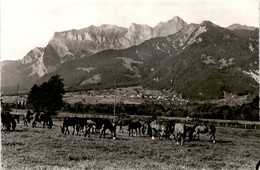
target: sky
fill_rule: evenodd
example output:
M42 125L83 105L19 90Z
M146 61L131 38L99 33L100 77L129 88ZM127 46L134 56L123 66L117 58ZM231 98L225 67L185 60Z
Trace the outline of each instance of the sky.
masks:
M22 59L28 52L36 47L45 47L55 32L58 32L73 29L79 29L87 27L91 25L99 26L103 24L111 24L128 28L131 23L146 24L150 26L154 26L160 22L164 22L171 19L175 16L178 16L188 23L200 23L205 20L209 20L218 25L225 27L235 23L252 26L259 27L259 0L0 0L1 10L1 61L6 60L13 60Z

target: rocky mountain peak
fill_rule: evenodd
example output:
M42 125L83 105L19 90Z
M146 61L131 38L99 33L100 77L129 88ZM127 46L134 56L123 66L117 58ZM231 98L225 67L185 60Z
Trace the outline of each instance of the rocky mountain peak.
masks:
M177 16L173 17L173 19L169 20L166 22L161 22L155 26L153 30L154 30L154 37L161 36L165 36L176 33L177 32L181 29L188 25L187 23Z
M36 60L40 58L42 54L44 49L41 47L37 47L35 48L28 53L26 55L21 61L22 64L27 64L35 62Z
M202 21L200 25L202 26L211 27L221 27L215 24L210 21L206 20L205 20L203 21Z

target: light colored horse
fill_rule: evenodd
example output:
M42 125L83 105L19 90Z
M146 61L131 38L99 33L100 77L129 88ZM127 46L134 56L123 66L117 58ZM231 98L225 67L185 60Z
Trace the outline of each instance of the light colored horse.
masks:
M195 139L197 137L199 141L200 134L204 134L209 133L210 135L210 141L212 138L214 144L215 142L215 137L216 127L212 125L207 126L205 125L200 125L196 127L194 132L193 135L193 139Z
M174 127L174 135L176 139L177 143L178 146L180 142L181 146L182 146L185 141L186 134L186 130L185 125L184 123L176 123Z
M173 126L172 122L166 121L161 121L155 120L151 122L150 125L152 132L152 139L154 139L154 136L158 135L160 140L161 138L162 140L163 135L164 136L166 137L166 141L170 136L170 134L173 130Z

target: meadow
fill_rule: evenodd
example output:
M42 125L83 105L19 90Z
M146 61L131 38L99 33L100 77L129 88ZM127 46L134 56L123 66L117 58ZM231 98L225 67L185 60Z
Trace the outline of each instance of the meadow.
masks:
M243 170L254 169L256 164L260 159L260 130L232 128L228 127L217 127L216 138L216 143L208 142L209 135L202 135L200 141L188 141L182 146L177 145L174 141L164 139L159 141L158 137L154 140L147 136L139 136L129 137L126 128L123 133L119 133L119 126L117 130L117 139L112 141L109 130L105 139L99 138L99 134L91 134L90 138L84 136L82 131L79 135L66 135L61 134L60 128L62 121L54 118L54 125L52 129L42 128L42 124L37 124L37 128L32 128L31 125L25 127L21 121L14 132L10 132L2 131L1 135L2 149L1 157L2 165L2 169L83 169L162 169L239 169Z

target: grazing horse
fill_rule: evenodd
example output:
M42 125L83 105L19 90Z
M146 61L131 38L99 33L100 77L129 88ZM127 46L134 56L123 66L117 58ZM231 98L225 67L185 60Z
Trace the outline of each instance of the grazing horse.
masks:
M215 137L216 127L212 125L208 126L204 125L202 126L200 125L196 127L194 132L193 135L193 139L195 139L196 135L199 141L199 134L202 134L200 133L204 134L209 133L210 135L210 140L213 139L213 143L215 143Z
M97 124L94 126L93 125L93 130L95 130L95 134L98 129L100 132L104 123L104 119L103 118L93 117L95 118L91 118L89 119L93 121Z
M16 127L16 123L14 119L11 115L9 111L2 111L1 114L1 120L3 127L5 127L8 132L9 130L10 132L11 126L13 131L14 131Z
M126 126L129 125L130 119L128 118L120 118L118 122L118 124L120 128L119 132L122 133L123 133L123 129L122 126Z
M115 122L114 126L112 123L109 119L103 119L103 123L100 134L100 138L102 137L102 133L104 138L105 138L106 132L105 134L106 129L109 129L111 133L111 137L114 139L116 139L116 129L118 122L119 121Z
M86 137L87 133L89 138L90 136L90 130L91 128L95 128L96 124L97 123L92 120L86 120L85 128L86 126L85 137Z
M85 126L86 128L87 123L86 123L88 119L89 118L85 118L75 117L76 118L75 122L76 120L76 127L77 135L79 131L82 130L83 132L84 128Z
M197 124L196 124L192 126L186 126L188 125L185 126L186 130L186 137L188 137L190 141L193 139L193 135L195 131L195 128L199 125Z
M133 130L135 130L136 134L137 137L137 128L139 130L139 134L141 137L141 129L142 125L140 121L137 120L137 121L130 120L128 125L129 137L132 132L132 137L133 135Z
M70 134L69 130L69 126L72 126L73 128L73 133L71 134L74 134L75 130L76 129L77 131L78 127L77 129L76 127L78 122L78 118L76 117L65 117L63 121L63 127L62 125L61 130L62 134L66 135L66 133Z
M32 123L32 127L36 127L36 123L39 122L40 124L42 120L43 124L43 128L44 128L46 124L48 127L48 128L52 128L53 123L52 120L52 119L49 113L40 112L40 113L38 112L34 114L33 113L32 119L33 119Z
M39 117L40 121L43 121L43 128L44 128L46 124L50 130L51 129L53 124L52 117L51 119L50 113L44 113L39 115L41 116Z
M16 123L20 123L20 115L12 114L11 115L13 118L14 119L18 122Z
M150 125L152 132L152 139L154 139L154 136L159 135L159 139L162 139L163 135L164 136L166 137L166 141L170 136L170 132L171 133L173 132L173 128L174 122L172 121L161 121L155 120L151 122Z
M178 146L180 142L181 146L182 146L185 141L186 133L186 131L185 124L181 123L176 123L174 129L174 135L177 142L177 144Z
M32 113L29 109L23 119L24 121L24 126L28 126L28 123L30 123L32 118L33 113Z
M86 118L74 117L75 126L76 128L77 134L78 136L78 132L81 130L83 131L85 127L85 138L87 134L89 134L88 137L90 137L90 130L91 128L95 128L96 126L96 122L95 122L89 118Z
M148 120L144 122L142 128L142 134L145 135L146 134L150 136L151 138L152 134L152 130L150 124L151 123L150 120Z

